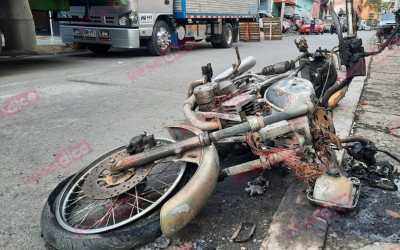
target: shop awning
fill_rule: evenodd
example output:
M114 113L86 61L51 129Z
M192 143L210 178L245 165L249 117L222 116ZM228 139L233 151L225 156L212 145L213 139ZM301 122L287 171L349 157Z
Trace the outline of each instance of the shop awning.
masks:
M292 6L297 5L293 2L288 0L285 0L285 5L288 6ZM282 0L274 0L274 3L282 3Z

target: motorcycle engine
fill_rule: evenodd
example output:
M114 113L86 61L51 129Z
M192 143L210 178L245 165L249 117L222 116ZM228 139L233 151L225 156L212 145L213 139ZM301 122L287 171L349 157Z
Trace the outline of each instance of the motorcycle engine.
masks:
M242 122L248 116L257 115L255 114L261 110L255 94L252 94L252 83L246 83L243 87L238 87L230 80L225 81L217 82L213 82L198 86L193 90L197 101L199 114L200 113L212 112L219 118L223 127L229 127Z

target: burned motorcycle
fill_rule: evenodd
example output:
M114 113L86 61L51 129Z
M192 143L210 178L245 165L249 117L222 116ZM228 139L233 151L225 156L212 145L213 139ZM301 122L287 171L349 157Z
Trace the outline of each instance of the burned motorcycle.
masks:
M256 64L254 56L242 60L237 50L238 64L213 78L212 65L202 67L203 78L190 84L187 99L184 104L184 113L190 125L174 125L167 127L172 139L155 138L145 132L131 139L129 144L110 151L71 177L60 183L50 196L42 212L41 224L43 236L54 247L60 249L129 249L139 247L150 242L162 234L169 237L180 230L192 220L205 205L212 193L217 182L231 176L258 169L267 169L277 165L282 165L294 171L296 176L309 184L308 197L311 202L328 206L349 209L356 207L360 192L360 183L358 179L345 176L334 151L347 148L355 159L372 165L375 161L374 155L378 150L370 140L358 137L339 138L335 133L331 110L328 106L330 98L340 90L349 85L355 76L366 75L364 58L381 52L399 31L399 26L378 52L365 52L361 40L353 33L354 27L349 26L349 36L343 39L336 13L331 8L331 14L338 30L339 46L331 50L318 49L315 53L308 52L306 40L299 37L294 41L302 54L294 60L266 67L260 73L247 72ZM258 159L220 170L218 153L215 145L238 143L254 153ZM335 57L338 64L346 66L346 78L339 83L336 70L333 62Z

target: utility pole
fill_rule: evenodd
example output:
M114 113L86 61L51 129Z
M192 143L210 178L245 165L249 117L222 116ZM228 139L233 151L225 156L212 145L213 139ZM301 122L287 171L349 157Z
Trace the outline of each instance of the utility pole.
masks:
M15 51L19 53L22 52L28 54L33 53L37 53L37 46L35 28L33 18L28 0L2 0L0 7L0 29L4 34L5 38L6 46L9 51Z
M357 36L356 21L356 17L354 9L353 0L346 0L346 5L347 23L347 36L350 37L355 37Z
M281 10L281 15L280 20L282 26L283 24L284 11L285 7L285 0L282 0L281 5L282 5Z

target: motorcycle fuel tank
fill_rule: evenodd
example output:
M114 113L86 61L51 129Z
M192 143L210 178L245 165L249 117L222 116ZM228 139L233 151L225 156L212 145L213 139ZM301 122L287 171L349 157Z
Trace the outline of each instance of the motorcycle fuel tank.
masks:
M282 111L290 109L298 106L299 105L307 103L311 101L311 95L315 95L313 85L310 81L303 78L295 77L287 77L275 83L270 87L268 89L266 93L266 99L269 105L273 107L278 111Z

